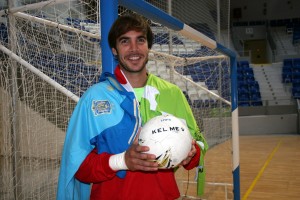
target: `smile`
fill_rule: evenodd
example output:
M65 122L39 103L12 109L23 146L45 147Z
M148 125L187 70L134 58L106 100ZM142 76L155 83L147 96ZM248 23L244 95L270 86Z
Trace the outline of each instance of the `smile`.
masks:
M127 56L128 60L134 61L138 60L142 58L142 55L133 54L135 55L131 55Z
M127 59L132 60L137 60L141 58L138 56L132 56L134 57L130 57Z

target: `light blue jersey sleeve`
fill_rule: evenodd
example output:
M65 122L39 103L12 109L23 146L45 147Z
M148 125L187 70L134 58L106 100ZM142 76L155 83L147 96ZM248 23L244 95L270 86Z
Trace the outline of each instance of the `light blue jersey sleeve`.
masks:
M107 99L105 94L106 90L102 89L107 87L102 82L101 85L95 85L84 94L76 106L70 119L67 131L62 155L60 173L58 183L57 200L82 200L89 199L90 193L90 184L86 184L79 181L74 177L75 174L86 157L96 146L92 143L93 139L103 132L106 128L114 126L119 123L122 118L123 114L122 110L116 110L112 113L112 108L115 103L111 100ZM107 96L114 96L111 93ZM122 99L118 98L121 102Z

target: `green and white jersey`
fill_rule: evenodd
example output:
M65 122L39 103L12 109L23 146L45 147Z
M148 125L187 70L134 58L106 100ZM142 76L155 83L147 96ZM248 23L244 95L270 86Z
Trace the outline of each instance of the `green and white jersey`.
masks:
M208 146L204 138L199 129L190 107L184 95L179 87L160 78L149 73L148 78L146 85L144 89L144 93L140 101L140 110L142 118L143 124L144 124L149 120L154 117L163 114L170 114L182 119L185 120L191 134L196 141L200 141L205 145L201 147L203 153L205 153L208 147Z
M145 88L140 88L134 89L135 91L136 97L140 103L140 112L142 120L142 124L144 124L152 118L164 114L168 114L173 115L185 121L193 138L197 141L197 143L201 149L201 154L198 168L197 169L198 195L202 195L204 191L205 181L205 175L204 158L205 154L208 149L208 145L203 135L200 130L194 117L191 109L188 103L186 98L182 92L179 87L156 76L148 73L148 78Z

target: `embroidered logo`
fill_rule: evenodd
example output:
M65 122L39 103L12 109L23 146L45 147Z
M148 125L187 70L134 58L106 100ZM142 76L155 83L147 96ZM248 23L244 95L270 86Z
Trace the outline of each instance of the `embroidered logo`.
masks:
M95 117L96 116L103 114L110 114L111 112L111 105L109 101L107 100L94 100L92 104L92 109L94 113Z

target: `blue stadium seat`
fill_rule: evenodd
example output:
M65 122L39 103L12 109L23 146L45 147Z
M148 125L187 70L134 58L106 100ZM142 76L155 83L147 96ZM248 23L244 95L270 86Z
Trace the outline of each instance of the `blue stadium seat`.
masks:
M282 73L282 83L291 83L292 81L292 72L290 71L291 72L286 71Z
M238 93L239 95L242 94L246 94L244 93L249 94L249 90L247 86L241 86L239 87L238 88Z
M263 105L262 101L251 101L251 106L262 106Z
M249 66L249 61L241 61L239 62L239 66L240 66L244 68L248 68L250 65Z
M293 69L292 66L293 65L289 66L283 66L282 69L282 73L286 73L290 72L291 73Z
M239 102L240 101L249 101L250 100L249 95L249 93L238 93Z
M244 79L244 78L243 74L239 74L238 72L237 77L238 82L239 81L243 81Z
M243 102L239 101L238 104L238 106L242 107L246 107L250 106L250 103L248 102Z
M299 69L300 67L300 58L294 58L293 61L293 69Z
M299 43L300 41L300 27L298 26L296 27L294 27L293 34L293 44L295 45Z
M248 67L249 68L244 68L243 74L244 73L246 75L250 75L254 76L254 73L252 68Z
M256 99L260 99L261 97L261 95L259 91L257 92L251 92L250 95L250 99L252 100Z
M202 104L203 104L202 100L194 100L192 103L192 107L197 108L201 108Z
M297 99L299 99L300 97L300 87L292 87L292 96Z
M283 62L283 66L286 67L292 67L293 65L293 59L284 59Z
M211 106L215 106L213 105L216 104L216 101L215 101L211 99L207 99L205 100L194 100L192 103L192 107L195 108L199 108Z
M292 83L300 83L300 71L298 72L299 71L295 72L292 72Z
M239 75L243 75L243 68L242 67L238 67L237 70L237 74Z
M254 84L255 80L255 78L253 74L252 75L250 74L248 74L243 76L245 76L245 81L246 79L247 83L251 85L252 84Z
M217 88L218 86L216 83L216 81L210 80L206 80L205 82L209 90L215 90L219 88Z
M3 43L8 43L8 33L7 28L5 24L1 23L0 26L0 41L5 42Z
M259 93L260 92L259 88L258 88L254 86L250 86L249 89L249 93Z

